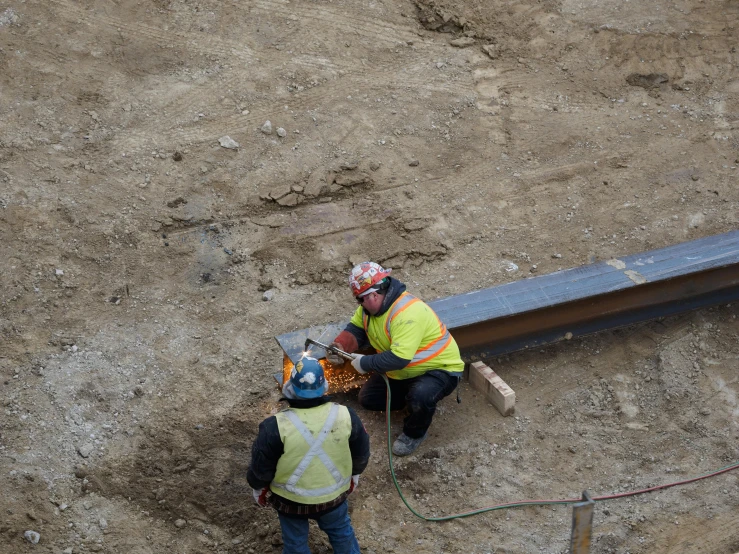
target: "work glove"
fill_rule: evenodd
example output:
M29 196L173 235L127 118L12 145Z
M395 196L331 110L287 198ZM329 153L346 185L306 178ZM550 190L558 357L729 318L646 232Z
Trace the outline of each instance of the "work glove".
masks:
M361 359L365 356L361 354L355 354L355 358L352 360L351 364L356 371L361 374L366 374L367 372L368 371L362 369L361 366Z
M346 362L341 356L329 350L326 350L326 358L329 363L333 365L338 366L342 365ZM342 345L336 342L332 342L330 346L333 346L340 349L343 349Z
M267 495L269 491L269 487L266 487L262 489L253 489L253 497L257 505L261 507L267 507L268 505L267 499Z
M348 492L351 493L357 488L359 479L359 475L357 474L351 476L350 488L349 488Z

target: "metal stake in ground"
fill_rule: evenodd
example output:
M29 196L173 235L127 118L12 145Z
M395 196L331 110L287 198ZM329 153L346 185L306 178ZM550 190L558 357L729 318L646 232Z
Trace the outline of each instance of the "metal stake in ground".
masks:
M582 495L582 502L574 504L573 511L573 519L571 539L571 554L588 554L590 550L590 546L592 530L593 513L595 503L587 491L584 491Z

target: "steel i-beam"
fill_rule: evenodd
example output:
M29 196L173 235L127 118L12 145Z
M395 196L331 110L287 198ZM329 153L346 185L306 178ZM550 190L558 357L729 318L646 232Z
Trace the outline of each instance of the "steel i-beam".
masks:
M569 269L428 302L455 338L465 360L484 359L511 352L713 305L731 302L739 298L739 230L659 249ZM281 384L300 357L307 337L330 342L347 323L342 322L300 330L275 337L284 352L283 374L274 376ZM349 365L338 368L326 366L337 389L345 389L363 381ZM323 352L311 352L318 358L325 357Z

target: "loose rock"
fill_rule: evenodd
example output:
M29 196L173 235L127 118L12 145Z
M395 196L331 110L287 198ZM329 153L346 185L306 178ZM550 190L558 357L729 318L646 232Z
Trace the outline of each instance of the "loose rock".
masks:
M499 56L499 51L497 46L492 44L481 46L484 53L488 55L491 59L497 59Z
M450 45L455 47L462 48L470 46L476 43L475 39L470 37L462 37L457 39L450 41Z
M272 126L271 121L267 120L261 127L261 131L266 134L271 134L272 132Z
M224 136L219 139L220 145L225 148L230 149L238 149L240 144L228 136Z
M94 446L90 443L86 443L78 448L78 453L84 458L88 458L94 450Z
M38 543L40 539L40 535L39 533L32 530L28 530L24 532L24 538L29 542L33 544L38 544Z

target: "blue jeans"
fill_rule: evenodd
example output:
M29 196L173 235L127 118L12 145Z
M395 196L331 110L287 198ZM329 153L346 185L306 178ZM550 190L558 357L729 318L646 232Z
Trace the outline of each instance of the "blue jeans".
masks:
M278 512L281 527L283 543L283 554L311 554L308 544L309 528L309 519L315 519L320 529L327 534L332 547L335 554L360 554L360 549L352 527L348 511L348 502L345 501L337 507L329 512L317 517L299 518L286 515Z

